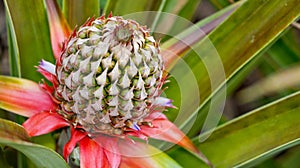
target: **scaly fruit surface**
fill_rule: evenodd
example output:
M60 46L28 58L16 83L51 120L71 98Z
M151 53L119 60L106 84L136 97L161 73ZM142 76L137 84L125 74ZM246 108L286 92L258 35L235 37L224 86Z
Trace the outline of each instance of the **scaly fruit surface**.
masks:
M79 124L87 131L91 133L104 133L110 135L121 135L126 131L132 129L139 130L139 125L143 124L143 118L147 117L154 107L155 100L159 95L164 82L163 77L163 72L164 68L158 44L150 34L148 30L132 20L126 20L120 17L111 17L107 18L101 17L96 19L91 19L77 30L73 34L65 44L61 57L56 64L56 75L59 83L55 92L55 96L60 102L61 109L59 113L69 119L73 121L75 125Z

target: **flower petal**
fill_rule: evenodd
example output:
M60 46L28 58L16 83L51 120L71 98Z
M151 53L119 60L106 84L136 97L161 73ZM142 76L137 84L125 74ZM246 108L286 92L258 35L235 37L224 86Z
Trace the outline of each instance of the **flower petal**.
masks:
M71 29L70 29L68 24L66 20L63 16L56 1L50 0L46 0L47 11L49 20L50 30L51 38L52 48L54 55L54 56L57 60L60 56L60 53L62 49L63 45L63 43L71 33Z
M96 142L92 140L88 137L84 137L80 142L80 167L83 168L104 168L109 167L109 163L102 147Z
M42 90L38 84L28 80L12 77L0 76L0 108L4 109L23 116L29 117L42 111L47 111L56 109L56 105L45 91Z
M83 139L83 138L87 136L87 133L80 131L75 129L75 130L73 129L71 134L72 134L70 139L68 143L65 144L64 148L63 155L66 161L67 160L68 162L68 158L70 154L73 150L78 142Z
M129 141L124 141L124 140L119 142L119 149L122 155L122 159L121 161L120 168L129 168L127 167L134 168L151 168L156 167L154 168L173 167L171 168L182 167L179 165L171 158L163 152L148 144L137 142L134 143Z
M48 133L60 128L64 127L69 125L69 123L64 120L60 115L56 113L46 112L41 112L31 117L22 124L30 136L36 136Z
M118 138L114 137L102 136L96 136L98 137L94 139L97 143L103 147L104 151L105 154L109 163L111 168L118 168L121 160L121 158L118 147L118 143L117 142Z

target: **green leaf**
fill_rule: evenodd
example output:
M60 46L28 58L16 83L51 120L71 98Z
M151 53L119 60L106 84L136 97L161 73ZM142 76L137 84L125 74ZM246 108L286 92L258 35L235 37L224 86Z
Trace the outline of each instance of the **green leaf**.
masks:
M196 9L201 2L201 0L200 1L198 0L166 0L166 4L164 6L162 10L162 12L166 12L174 14L176 14L181 17L183 17L186 19L190 20L194 14Z
M11 147L21 152L29 158L37 167L58 168L68 168L67 164L61 156L52 150L46 147L40 145L34 144L29 141L29 137L23 127L13 122L7 120L1 119L0 120L0 144L3 145Z
M11 168L11 167L7 161L7 158L3 149L0 149L0 159L1 167L4 168Z
M18 45L16 41L16 38L14 28L12 24L10 19L8 17L8 12L6 12L6 19L7 23L6 25L7 29L8 43L9 56L10 70L10 74L11 76L20 77L21 75L20 59Z
M100 0L90 0L86 1L80 0L64 0L63 3L63 12L69 24L72 29L76 26L79 26L83 24L89 18L93 17L98 17L100 14Z
M164 59L165 65L167 70L170 71L173 67L176 62L179 58L180 57L184 57L186 53L190 50L190 47L194 45L200 41L220 24L238 7L243 3L237 3L235 4L230 6L217 12L206 18L189 27L188 29L184 31L172 38L165 42L161 45L162 51L162 55ZM180 21L183 22L187 20L185 20Z
M222 110L226 92L226 86L224 82L230 82L233 77L243 71L247 64L258 58L260 52L262 51L285 30L287 26L295 20L299 16L300 8L299 0L289 0L285 1L277 0L267 1L254 0L250 1L246 1L224 22L206 38L194 46L193 50L199 53L192 52L188 53L184 58L183 62L189 65L189 69L182 69L183 64L175 66L171 74L176 77L176 81L181 81L181 88L186 89L180 93L185 93L186 97L174 102L176 106L180 108L181 111L170 114L171 118L179 114L176 121L179 126L185 131L189 131L189 136L194 136L199 133L206 118L207 113L212 117L206 120L208 125L205 125L205 129L211 129L216 123L209 123L211 119L219 115ZM166 93L167 95L178 94L175 87L170 86ZM181 104L185 106L184 110L181 110ZM198 98L201 92L201 99ZM212 113L208 113L209 109ZM217 120L212 121L217 122Z
M111 11L115 15L121 15L127 18L134 19L138 21L142 25L147 25L152 32L156 32L159 33L155 35L158 39L162 38L162 34L158 34L164 31L164 34L176 34L180 32L192 23L188 21L192 17L197 7L200 2L199 0L165 0L153 1L155 0L148 1L140 0L138 4L134 2L117 0L118 1L108 1L107 5L105 9L105 13L107 14ZM172 15L172 18L169 17Z
M203 20L202 20L195 25L189 28L185 31L171 39L162 44L162 54L165 64L167 70L170 71L171 75L172 76L167 79L171 82L166 83L166 87L170 87L164 92L168 97L174 100L174 104L178 107L180 107L179 111L176 109L168 109L168 112L165 113L169 119L175 122L175 124L179 125L184 122L186 118L188 118L192 111L192 109L198 108L198 103L192 106L186 105L180 100L187 100L187 101L191 98L196 98L200 96L198 90L190 90L197 87L197 81L195 81L194 74L190 74L189 67L179 58L182 56L189 50L189 46L193 45L205 37L205 35L212 31L212 30L234 11L241 3L237 3L214 14ZM158 142L154 141L149 141L157 146L164 147L165 143ZM178 90L180 90L181 94L178 94ZM177 64L174 68L175 62ZM194 62L195 64L198 60Z
M15 57L17 58L19 53L21 69L21 73L22 77L23 77L37 81L39 81L41 77L34 67L42 58L50 62L54 62L51 46L49 32L48 23L44 5L42 1L28 0L24 1L12 0L4 0L8 16L8 22L10 30L10 37L12 37L12 41L11 44L14 49L9 49L20 52L14 52ZM12 60L16 60L18 63L18 59L13 58Z
M201 1L197 0L163 0L158 11L159 12L165 12L169 14L172 14L177 16L172 18L168 17L164 17L164 13L162 15L159 13L158 16L158 21L156 24L152 24L152 26L151 30L155 32L157 30L159 30L159 32L168 32L167 35L172 35L180 33L192 23L186 21L191 19L194 15L197 8Z
M111 13L115 16L122 16L127 19L132 19L136 20L139 24L143 25L147 25L148 28L155 27L159 17L159 13L158 13L154 11L158 11L162 10L166 0L141 0L137 1L133 0L125 0L127 1L121 0L108 0L104 9L104 14L107 15Z
M160 5L163 0L138 0L140 1L132 0L125 0L127 1L121 0L108 0L106 4L106 6L104 10L104 14L108 15L111 11L113 14L114 15L123 15L137 12L148 11L155 11L159 9ZM148 18L143 18L146 19Z
M220 9L221 9L229 5L230 5L230 0L210 0L211 3L216 7ZM233 1L235 0L231 0Z
M281 168L288 167L297 167L299 164L298 160L300 159L300 150L299 145L290 149L287 152L286 151L284 155L278 157L278 160L276 157L276 161L274 158L274 162L276 162L278 166L279 164Z
M285 32L283 36L274 43L268 50L264 57L263 62L259 65L259 69L262 73L263 74L267 76L270 74L280 70L284 68L287 68L300 60L300 56L299 43L298 43L295 35L296 31L294 29L290 29Z
M300 60L300 55L299 48L293 48L293 46L298 45L299 45L295 40L295 33L290 31L288 32L274 43L271 48L267 52L270 58L274 60L279 67L284 68L285 68L294 63Z
M216 167L227 167L251 165L258 163L264 158L275 154L285 149L300 143L300 119L299 121L300 113L298 112L300 109L300 92L295 93L295 94L288 96L242 116L220 126L203 142L198 141L207 136L204 134L193 140L196 145L208 158ZM185 158L194 156L179 148L169 153L176 160L184 166L189 167L192 165L197 165L201 166L203 163L195 158L188 162L183 159ZM208 131L206 134L210 134Z

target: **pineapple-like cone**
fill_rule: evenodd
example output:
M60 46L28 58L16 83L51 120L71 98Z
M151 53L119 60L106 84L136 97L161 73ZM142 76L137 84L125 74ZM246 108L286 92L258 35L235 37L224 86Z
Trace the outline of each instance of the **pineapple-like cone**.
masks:
M81 126L89 133L102 133L110 135L122 135L124 131L139 130L139 126L143 124L151 125L151 123L143 121L143 118L147 117L157 101L163 82L163 72L164 68L158 45L145 27L139 26L139 24L132 20L125 20L120 17L100 17L95 20L93 19L88 20L77 32L74 32L65 45L60 58L56 64L56 73L59 84L55 92L55 96L61 103L61 107L60 114L73 121L72 122Z

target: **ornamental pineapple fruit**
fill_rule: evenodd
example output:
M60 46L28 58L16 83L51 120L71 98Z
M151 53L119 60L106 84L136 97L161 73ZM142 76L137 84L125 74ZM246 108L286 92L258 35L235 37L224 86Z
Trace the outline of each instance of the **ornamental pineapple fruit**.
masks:
M124 131L139 130L139 125L144 124L143 120L151 111L154 107L154 101L160 94L163 83L163 72L164 68L158 44L153 37L149 35L149 30L132 20L126 20L120 17L102 17L95 19L91 19L72 34L68 41L64 44L64 48L60 59L56 64L56 73L58 81L58 85L55 92L56 97L60 102L61 109L59 113L78 124L90 133L102 133L110 135L122 135Z

